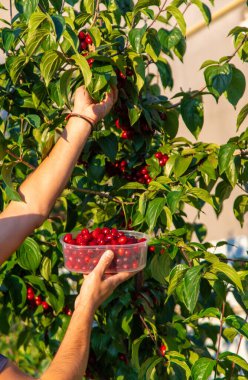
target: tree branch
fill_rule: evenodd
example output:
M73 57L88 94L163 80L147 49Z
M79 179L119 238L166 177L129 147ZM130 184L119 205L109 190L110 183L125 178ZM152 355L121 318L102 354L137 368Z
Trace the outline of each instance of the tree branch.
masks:
M110 195L109 193L105 192L97 191L89 189L82 189L74 187L71 187L71 190L77 191L82 193L87 194L97 195L101 197L102 198L106 198L115 202L122 205L125 204L131 205L135 203L133 202L123 202L121 201L117 198Z
M151 23L147 28L146 30L150 29L154 24L157 20L160 15L165 9L164 9L167 2L167 0L165 0L163 4L159 9L159 11L152 22Z
M96 0L95 11L95 12L92 22L90 26L91 29L92 25L93 27L97 19L99 12L100 0Z
M37 168L26 161L21 158L23 157L19 157L8 149L5 151L9 154L8 155L14 158L19 162L23 164L33 170L34 170Z
M220 346L222 334L224 321L224 317L226 302L224 299L222 306L221 317L219 333L218 342L217 352L216 356L216 360L215 375L214 380L216 380L217 373L218 357L219 359L220 350Z

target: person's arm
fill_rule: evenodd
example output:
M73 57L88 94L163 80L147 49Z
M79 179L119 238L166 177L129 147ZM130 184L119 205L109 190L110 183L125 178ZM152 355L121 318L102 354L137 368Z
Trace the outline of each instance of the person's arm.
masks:
M91 131L90 123L78 117L71 117L68 122L60 138L48 156L40 165L22 184L18 190L24 202L18 202L12 201L0 215L0 264L10 256L30 233L36 228L42 224L47 217L56 199L62 191L66 184ZM78 113L91 120L94 124L104 117L110 110L117 99L117 90L113 89L101 103L94 104L87 91L82 87L76 89L74 107L73 112Z
M40 378L40 380L81 380L86 371L89 353L89 349L92 323L94 314L99 305L108 297L119 284L132 277L135 273L130 273L122 272L115 275L104 278L104 273L106 269L110 264L113 258L113 251L106 251L93 271L85 279L81 288L80 293L75 302L75 310L72 316L68 329L57 353L50 366ZM8 367L0 375L0 380L27 380L31 378L24 375L11 362Z

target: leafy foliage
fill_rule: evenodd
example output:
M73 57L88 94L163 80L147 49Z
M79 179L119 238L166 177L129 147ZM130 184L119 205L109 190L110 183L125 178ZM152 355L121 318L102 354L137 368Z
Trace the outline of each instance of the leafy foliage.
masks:
M10 200L20 200L18 186L48 154L65 124L65 114L71 107L73 92L83 83L97 102L114 83L119 89L119 99L113 111L96 127L80 157L67 188L58 200L48 220L27 239L12 258L0 268L0 331L7 336L12 330L11 325L16 322L25 324L24 333L18 333L15 353L34 347L37 360L33 360L34 367L43 362L47 352L52 356L56 351L69 322L68 310L73 309L75 297L82 280L77 274L65 272L58 238L61 233L76 230L81 226L94 227L103 225L125 229L130 228L150 233L152 237L148 257L148 264L141 279L124 284L114 294L97 312L93 329L89 365L87 376L97 379L198 379L208 379L211 375L242 379L248 376L247 362L236 354L227 352L217 353L219 327L211 322L210 317L223 326L223 336L230 342L237 333L247 338L247 321L235 315L229 304L222 310L228 291L234 293L242 309L247 313L247 263L241 268L230 266L222 254L210 252L211 245L205 241L206 227L199 223L189 224L184 208L189 204L198 214L207 202L220 215L223 203L238 186L244 193L236 198L233 207L235 216L242 226L248 210L247 184L248 180L248 129L220 145L198 141L204 122L204 96L211 94L218 101L222 95L236 108L245 91L245 76L231 61L237 54L243 62L247 62L248 28L236 27L229 33L234 42L234 54L216 61L208 60L202 64L204 90L197 89L178 93L169 98L168 88L173 89L172 59L183 59L186 48L186 23L183 12L190 6L198 7L207 25L211 22L211 9L200 0L189 1L173 0L168 5L156 0L139 0L135 4L130 0L102 0L100 13L96 2L72 0L15 0L17 15L1 31L0 48L6 55L6 63L0 65L0 155L1 163L0 202L2 210ZM157 68L166 96L162 96L148 71L150 64ZM178 135L179 116L196 139L190 141ZM27 293L30 286L36 295L49 303L46 310L28 299ZM78 35L79 31L88 32L93 43L82 51ZM237 130L245 122L248 112L246 104L237 115ZM22 355L20 363L24 370L34 373L26 356ZM153 27L156 20L163 24L159 31ZM166 344L167 350L164 356L158 348ZM141 177L141 169L149 177ZM127 163L118 170L121 161ZM199 242L193 241L195 232ZM116 119L123 128L117 128Z

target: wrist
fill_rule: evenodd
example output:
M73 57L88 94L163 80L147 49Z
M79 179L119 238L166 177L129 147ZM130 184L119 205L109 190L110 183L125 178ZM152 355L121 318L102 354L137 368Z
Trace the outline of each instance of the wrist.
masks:
M93 125L98 124L96 123L100 120L99 119L94 113L90 113L86 111L88 110L77 109L79 108L74 108L72 111L72 113L76 113L81 115L90 120Z

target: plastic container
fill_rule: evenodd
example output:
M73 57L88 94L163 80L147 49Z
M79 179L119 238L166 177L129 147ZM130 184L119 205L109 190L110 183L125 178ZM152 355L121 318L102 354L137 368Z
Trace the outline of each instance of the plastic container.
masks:
M139 232L121 230L128 236L133 236L137 239L145 238L147 241L138 242L133 244L117 245L108 245L86 246L72 245L63 241L65 234L59 239L62 245L65 266L69 271L87 274L91 272L97 264L102 254L109 249L114 252L114 258L110 266L105 273L110 274L121 272L132 272L141 270L146 266L148 243L148 238L146 234ZM77 232L72 233L73 238L79 233Z

